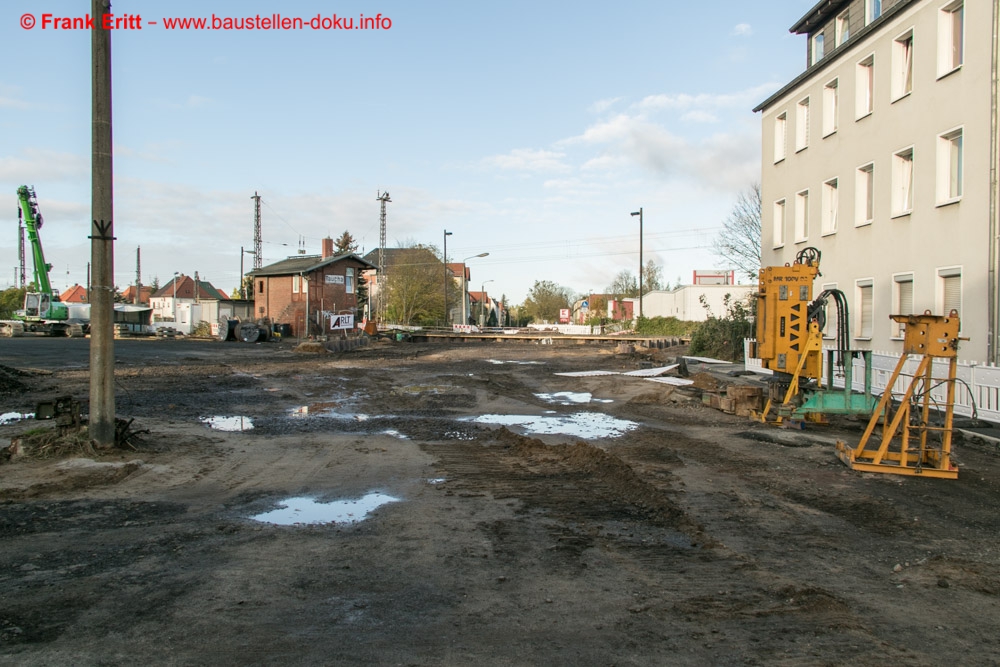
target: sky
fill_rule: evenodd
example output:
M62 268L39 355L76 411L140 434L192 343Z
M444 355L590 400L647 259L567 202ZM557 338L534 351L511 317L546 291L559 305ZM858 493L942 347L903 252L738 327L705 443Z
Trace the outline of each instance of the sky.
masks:
M805 38L787 31L813 4L813 0L678 2L673 0L605 2L400 2L115 0L113 13L136 18L112 34L116 286L135 284L137 248L141 247L141 281L167 283L176 272L199 276L228 293L239 284L241 248L253 249L253 194L262 196L262 263L266 265L297 253L320 254L321 238L349 231L366 252L379 247L379 193L388 191L387 247L418 243L440 247L447 229L449 262L470 258L471 287L520 303L536 280L550 280L578 294L604 291L619 271L639 268L639 224L629 213L643 209L643 260L658 263L666 281L689 283L695 269L727 268L710 248L738 194L760 178L760 116L751 109L805 69ZM11 0L0 7L0 35L9 63L0 74L0 192L8 195L7 233L0 234L0 288L13 285L17 264L17 186L34 186L45 222L41 234L54 288L86 283L90 249L91 56L89 31L54 29L51 18L85 17L90 0ZM270 17L275 13L304 19L378 17L379 30L168 30L164 19Z

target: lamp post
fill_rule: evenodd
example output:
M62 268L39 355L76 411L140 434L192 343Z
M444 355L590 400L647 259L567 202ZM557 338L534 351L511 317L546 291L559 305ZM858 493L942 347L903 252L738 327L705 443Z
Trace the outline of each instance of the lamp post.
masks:
M471 313L466 312L466 307L468 299L468 280L463 269L462 285L463 283L462 308L462 325L468 324L468 318ZM490 253L488 252L484 252L479 254L465 258L462 262L463 266L468 259L487 257Z
M179 275L179 272L174 272L173 285L173 298L172 302L173 310L173 320L176 325L176 317L177 313L176 304L176 295L177 279Z
M639 259L639 318L643 316L642 298L643 294L643 275L642 277L643 269L643 209L641 206L638 212L632 212L631 216L639 216L640 230Z
M486 302L485 284L490 283L495 281L492 279L484 281L481 285L481 320L480 325L481 329L485 327L486 320L485 313L485 300Z
M256 251L245 251L241 245L241 262L240 277L241 281L240 286L240 292L241 298L245 300L247 297L245 284L244 263L244 255L247 254L256 255Z
M444 230L443 243L444 280L444 318L445 326L447 326L449 318L448 303L448 284L449 280L447 262L447 237L452 235L454 233Z

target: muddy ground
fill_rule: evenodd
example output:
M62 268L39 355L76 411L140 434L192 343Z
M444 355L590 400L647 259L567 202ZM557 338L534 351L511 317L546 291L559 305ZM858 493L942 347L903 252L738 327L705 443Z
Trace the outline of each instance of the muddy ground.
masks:
M957 482L849 472L834 456L833 437L858 440L857 425L839 433L817 429L779 445L745 420L704 408L694 393L631 377L566 378L554 372L594 369L634 370L644 359L590 346L383 344L340 355L299 355L285 345L122 341L116 371L118 412L143 430L137 450L0 465L0 663L23 665L188 665L303 664L886 665L997 664L1000 660L1000 514L1000 454L991 444L959 443ZM37 400L61 393L87 396L86 349L47 347L32 339L0 340L0 363L30 374L0 373L0 412L30 412ZM251 519L298 495L323 502L360 498L373 492L396 498L355 523L278 526ZM593 429L593 413L635 423L609 438L525 433L523 427L476 423L483 415L566 416L582 413L576 422ZM537 398L536 393L590 392L593 402L564 405ZM32 419L0 425L0 442L39 426ZM202 421L212 417L242 417L243 431L217 430Z

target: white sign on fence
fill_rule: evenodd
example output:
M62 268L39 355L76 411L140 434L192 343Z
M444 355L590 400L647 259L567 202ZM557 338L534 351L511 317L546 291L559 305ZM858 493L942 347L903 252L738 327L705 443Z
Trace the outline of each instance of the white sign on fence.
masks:
M349 329L354 328L354 317L351 313L347 315L330 315L330 330Z

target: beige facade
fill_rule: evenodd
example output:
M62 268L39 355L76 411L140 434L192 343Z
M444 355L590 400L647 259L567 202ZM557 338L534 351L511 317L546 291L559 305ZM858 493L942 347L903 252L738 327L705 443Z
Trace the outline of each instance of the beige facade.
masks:
M850 307L853 348L896 352L903 350L899 328L888 315L903 312L946 314L952 307L960 312L963 335L972 339L961 347L962 359L996 362L993 322L995 318L995 181L990 169L996 160L993 93L995 0L902 0L884 3L880 17L871 17L873 0L820 3L792 28L809 36L809 69L757 108L762 114L762 265L790 263L803 248L814 247L823 253L815 291L834 286L846 294ZM814 36L825 35L818 50Z

